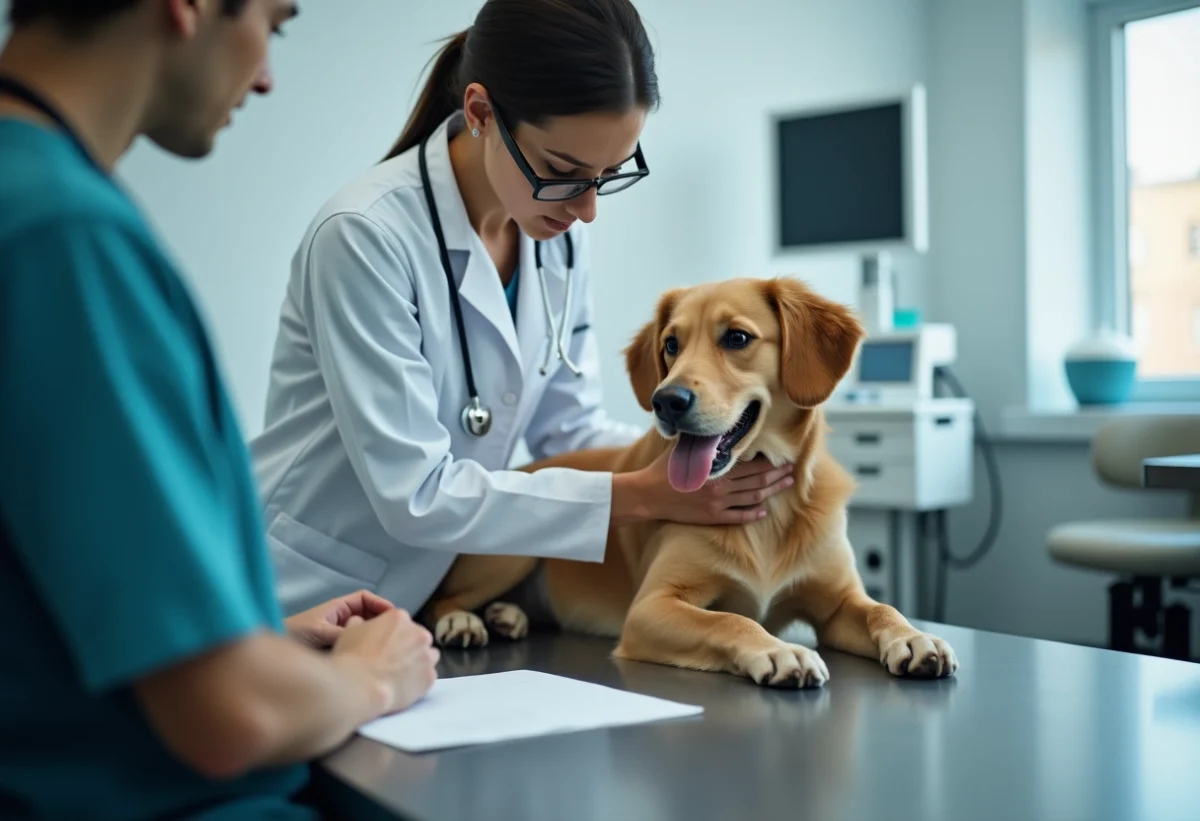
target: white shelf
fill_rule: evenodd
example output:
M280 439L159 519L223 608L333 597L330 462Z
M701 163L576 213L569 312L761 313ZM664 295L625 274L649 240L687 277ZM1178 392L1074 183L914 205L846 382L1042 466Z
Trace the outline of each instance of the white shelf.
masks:
M1118 406L1092 407L1077 407L1057 409L1033 409L1026 407L1011 407L1004 410L1001 420L1000 435L1002 439L1015 442L1052 442L1088 444L1107 421L1124 416L1151 415L1177 415L1181 416L1200 415L1200 403L1129 403Z

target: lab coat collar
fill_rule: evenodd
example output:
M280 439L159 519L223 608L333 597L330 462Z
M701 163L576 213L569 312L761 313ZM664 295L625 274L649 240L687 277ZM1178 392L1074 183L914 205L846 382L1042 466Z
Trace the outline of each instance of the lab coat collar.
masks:
M454 174L449 155L449 142L465 125L462 113L457 112L447 119L430 138L427 147L427 158L431 183L461 299L470 305L489 322L504 341L514 362L519 364L522 359L517 337L499 275L482 241L471 225Z
M538 372L544 362L546 346L555 344L550 339L550 329L547 325L539 275L535 262L533 239L521 235L519 275L520 281L517 299L516 325L520 344L522 373L540 376ZM565 287L565 263L560 264L551 243L543 243L542 252L550 307L556 322L570 321L570 316L561 317Z

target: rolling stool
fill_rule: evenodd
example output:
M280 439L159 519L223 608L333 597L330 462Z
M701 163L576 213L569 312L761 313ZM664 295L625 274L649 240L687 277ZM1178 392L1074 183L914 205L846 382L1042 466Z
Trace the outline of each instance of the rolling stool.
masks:
M1179 602L1164 607L1164 586L1181 587L1200 575L1200 501L1193 495L1188 518L1097 520L1067 523L1054 528L1047 536L1048 553L1059 563L1110 573L1118 577L1109 587L1109 648L1129 652L1147 652L1138 645L1137 632L1158 643L1157 655L1190 660L1192 608ZM1200 452L1200 417L1144 417L1132 416L1113 420L1102 427L1092 444L1093 467L1102 481L1115 486L1141 488L1142 461L1146 458Z

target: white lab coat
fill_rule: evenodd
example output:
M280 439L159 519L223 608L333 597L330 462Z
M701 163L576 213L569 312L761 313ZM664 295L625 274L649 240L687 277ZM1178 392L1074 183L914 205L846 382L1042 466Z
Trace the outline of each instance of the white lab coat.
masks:
M468 218L449 162L448 141L463 125L460 113L442 125L427 144L429 172L459 289L477 389L494 416L491 431L480 439L463 432L459 417L469 397L450 295L420 183L416 148L371 169L332 198L311 223L295 255L273 355L264 430L250 445L282 602L288 614L362 587L413 611L426 602L459 553L525 554L593 561L603 559L611 507L611 474L556 469L527 474L506 470L521 439L536 459L581 448L628 444L643 431L607 420L601 405L585 232L579 224L571 229L576 251L572 303L567 313L571 356L585 375L577 378L557 360L547 378L539 374L549 340L531 239L521 236L516 328L497 271ZM565 292L565 239L543 243L542 253L552 311L559 317Z

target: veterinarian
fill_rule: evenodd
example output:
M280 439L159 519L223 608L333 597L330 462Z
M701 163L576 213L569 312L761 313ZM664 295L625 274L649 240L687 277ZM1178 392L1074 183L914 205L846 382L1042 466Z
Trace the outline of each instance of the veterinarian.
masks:
M432 686L437 655L428 632L370 593L348 595L282 622L246 449L203 326L179 274L136 206L110 172L139 134L178 156L203 157L239 101L272 87L266 64L269 36L297 11L291 0L13 0L8 9L13 32L0 53L0 619L0 815L6 819L312 819L316 813L292 800L306 781L304 762L339 746L364 722L412 703Z
M552 469L531 474L507 470L522 440L536 459L572 450L629 444L644 431L606 420L602 407L592 309L588 238L582 226L596 218L598 196L620 193L650 174L639 140L647 115L660 101L653 52L638 13L628 0L488 0L469 29L450 39L437 57L415 108L388 158L336 194L314 218L295 255L271 367L264 430L251 445L285 609L293 612L363 586L406 608L418 609L434 591L459 552L538 555L600 562L610 524L642 518L708 523L744 523L764 514L760 501L790 485L791 466L773 469L763 459L740 467L730 479L692 494L677 493L668 484L665 458L646 471L621 475Z

